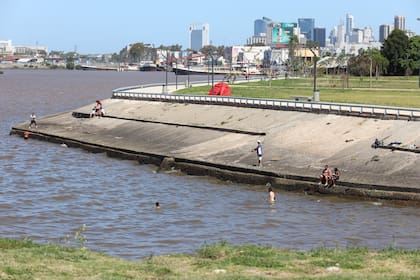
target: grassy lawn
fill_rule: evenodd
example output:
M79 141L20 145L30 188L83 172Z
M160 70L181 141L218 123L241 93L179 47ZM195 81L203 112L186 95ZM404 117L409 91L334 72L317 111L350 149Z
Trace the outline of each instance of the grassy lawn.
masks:
M420 91L418 81L418 77L382 77L377 80L373 77L371 81L368 77L352 77L347 80L342 76L322 76L317 79L317 87L320 92L320 101L327 102L349 103L416 108L420 108ZM244 82L231 85L232 95L241 97L279 99L292 99L292 96L302 95L309 96L313 95L313 78L300 78L298 79L255 81ZM198 86L180 90L176 93L185 94L198 94L207 95L211 86Z
M190 255L181 254L177 255L151 256L138 262L121 260L102 254L89 251L83 248L70 248L53 245L41 245L28 241L19 241L7 239L0 239L0 279L419 279L420 271L420 250L402 250L390 249L373 251L364 248L344 249L319 249L303 252L298 252L267 247L245 245L241 246L230 245L223 242L203 247L197 250L196 254Z

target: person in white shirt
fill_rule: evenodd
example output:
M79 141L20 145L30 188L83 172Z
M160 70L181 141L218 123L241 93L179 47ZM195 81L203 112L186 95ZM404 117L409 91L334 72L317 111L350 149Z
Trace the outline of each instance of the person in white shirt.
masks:
M32 114L30 116L30 123L29 128L32 128L32 126L36 126L34 127L37 128L36 116L34 112L32 112Z

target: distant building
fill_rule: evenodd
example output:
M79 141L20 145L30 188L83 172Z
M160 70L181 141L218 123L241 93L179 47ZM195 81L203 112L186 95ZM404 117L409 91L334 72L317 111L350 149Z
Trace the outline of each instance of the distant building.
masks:
M333 46L335 46L337 42L337 37L338 29L336 25L330 32L329 39L329 44Z
M363 30L362 29L354 28L352 31L351 35L348 41L350 43L355 43L359 44L363 42L364 34Z
M405 17L403 16L395 16L394 19L394 27L395 29L399 29L403 31L405 31Z
M349 42L349 40L352 35L353 30L354 26L354 17L352 15L348 14L346 16L346 22L345 37L345 41L348 42Z
M253 45L264 46L266 45L267 39L266 33L260 33L259 35L255 35L247 39L247 45L249 46Z
M393 30L393 26L386 24L384 24L379 26L379 42L384 42L392 31Z
M258 19L254 21L254 36L258 36L261 34L265 34L267 33L267 29L268 25L273 21L271 19L264 17L262 19Z
M0 53L2 56L7 55L12 55L14 51L13 50L12 41L10 40L6 40L4 41L0 41Z
M271 49L269 46L234 46L225 48L226 60L233 62L232 65L249 65L262 66L264 62L265 52Z
M207 24L192 24L189 29L190 45L190 49L197 51L198 51L203 47L209 45L209 25Z
M16 46L12 45L12 40L6 40L4 41L0 41L0 56L8 56L12 55L23 56L34 56L32 57L45 56L48 52L48 47L44 46Z
M268 45L274 48L282 48L287 47L290 41L290 38L294 35L299 36L299 30L296 23L276 22L274 22L269 24L267 31L267 45Z
M298 26L300 30L300 34L306 35L305 36L307 40L309 40L313 41L314 40L313 31L314 33L315 23L315 19L313 18L299 18L298 21Z
M345 34L344 25L342 22L341 24L337 26L337 36L335 44L336 49L337 48L342 48L345 44Z
M368 43L374 41L373 32L371 27L369 26L368 26L364 28L363 33L363 43Z
M323 48L324 47L326 46L326 29L324 28L314 28L313 31L313 41L314 41L318 42L319 46Z

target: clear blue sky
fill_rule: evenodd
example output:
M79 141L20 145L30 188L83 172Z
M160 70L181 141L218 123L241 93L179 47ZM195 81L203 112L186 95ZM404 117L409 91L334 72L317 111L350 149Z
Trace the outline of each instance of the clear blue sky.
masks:
M350 0L288 1L276 0L254 1L217 0L209 1L165 0L156 1L140 0L72 0L0 0L1 13L0 18L0 40L12 40L13 45L38 45L47 46L50 50L72 51L76 48L79 53L109 53L118 52L129 43L141 42L157 45L166 45L179 44L185 49L189 47L188 30L190 23L208 23L210 27L210 39L213 45L236 45L245 44L247 38L253 35L253 21L264 16L276 21L297 22L297 18L315 18L316 27L326 27L328 35L331 29L345 19L347 13L354 15L354 26L360 28L371 25L376 39L378 39L379 24L393 24L394 15L406 16L406 27L420 36L420 21L415 20L420 16L420 0Z

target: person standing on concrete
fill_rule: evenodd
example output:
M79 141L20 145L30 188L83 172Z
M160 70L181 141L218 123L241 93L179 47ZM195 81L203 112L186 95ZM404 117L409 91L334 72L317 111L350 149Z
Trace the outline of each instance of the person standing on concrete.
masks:
M34 125L36 129L37 127L36 116L34 112L32 112L32 114L30 116L30 123L29 128L32 128L33 124Z
M261 140L257 140L257 147L253 149L255 150L253 151L256 151L258 160L258 166L261 167L262 165L262 150L263 146L262 145Z

